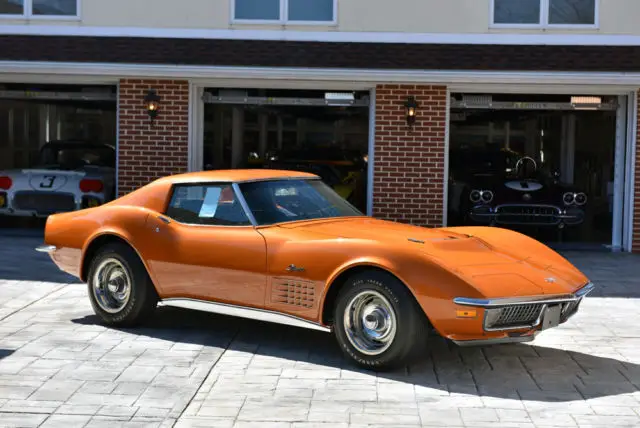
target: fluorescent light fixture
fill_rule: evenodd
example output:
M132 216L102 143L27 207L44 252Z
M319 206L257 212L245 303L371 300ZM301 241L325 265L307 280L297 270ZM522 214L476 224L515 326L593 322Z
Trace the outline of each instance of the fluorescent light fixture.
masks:
M590 105L597 105L602 103L602 98L600 97L578 96L572 96L571 99L571 103L573 104Z
M355 97L353 93L344 93L332 92L328 92L326 93L325 94L325 100L340 101L354 101Z

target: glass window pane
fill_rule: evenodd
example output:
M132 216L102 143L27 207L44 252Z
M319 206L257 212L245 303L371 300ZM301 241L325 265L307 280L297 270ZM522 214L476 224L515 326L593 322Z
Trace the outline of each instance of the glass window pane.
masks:
M243 226L251 224L236 196L231 185L181 185L176 187L167 210L166 215L182 223L193 224L227 226Z
M289 0L288 13L288 19L292 21L333 21L333 12L334 0Z
M24 0L0 0L0 15L22 15L24 12L23 8Z
M494 23L499 24L538 24L540 21L541 5L541 0L494 0Z
M552 24L583 24L581 25L595 24L595 0L549 0L549 23Z
M33 0L33 15L63 16L77 16L77 0Z
M258 20L280 20L280 0L235 0L235 19Z
M250 209L259 225L265 225L284 222L323 218L330 218L352 216L360 216L364 215L347 202L326 184L319 180L273 180L269 181L260 181L240 184L240 187Z

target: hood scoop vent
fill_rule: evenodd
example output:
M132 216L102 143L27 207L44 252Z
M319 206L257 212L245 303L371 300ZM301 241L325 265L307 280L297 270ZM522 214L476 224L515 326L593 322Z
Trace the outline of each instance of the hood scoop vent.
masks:
M430 241L439 241L456 240L460 238L458 236L450 235L446 235L448 236L444 236L441 238L435 238ZM421 244L424 244L425 242L426 241L414 238L407 238L408 241Z

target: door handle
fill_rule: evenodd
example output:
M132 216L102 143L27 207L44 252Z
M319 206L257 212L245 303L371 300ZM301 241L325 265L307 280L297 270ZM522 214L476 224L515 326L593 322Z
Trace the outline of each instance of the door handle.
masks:
M302 272L306 270L302 267L296 267L293 263L286 268L286 271L291 272Z
M168 224L172 221L170 219L166 217L161 215L162 216L158 216L158 219L164 222L164 223Z

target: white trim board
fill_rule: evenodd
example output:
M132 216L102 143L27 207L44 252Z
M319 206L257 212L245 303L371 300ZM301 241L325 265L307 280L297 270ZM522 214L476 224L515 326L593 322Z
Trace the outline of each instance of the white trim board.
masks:
M572 91L572 87L598 86L640 88L640 72L631 73L597 72L499 72L443 70L388 70L354 69L296 68L249 67L225 67L129 64L0 61L0 81L23 81L29 74L48 75L44 81L62 76L80 76L84 79L94 77L102 81L108 81L114 78L160 78L189 80L194 79L202 79L213 83L214 79L232 79L237 81L261 79L267 81L310 81L363 83L372 88L378 83L415 83L456 85L467 84L530 85L564 85L564 92Z
M338 42L434 44L468 44L507 45L565 45L588 46L640 46L640 35L614 34L586 34L582 33L558 34L541 33L537 34L500 31L493 33L423 33L389 32L323 31L290 30L232 29L147 28L143 27L105 27L74 25L0 24L0 35L73 36L113 37L134 37L192 39L257 40L287 41Z

